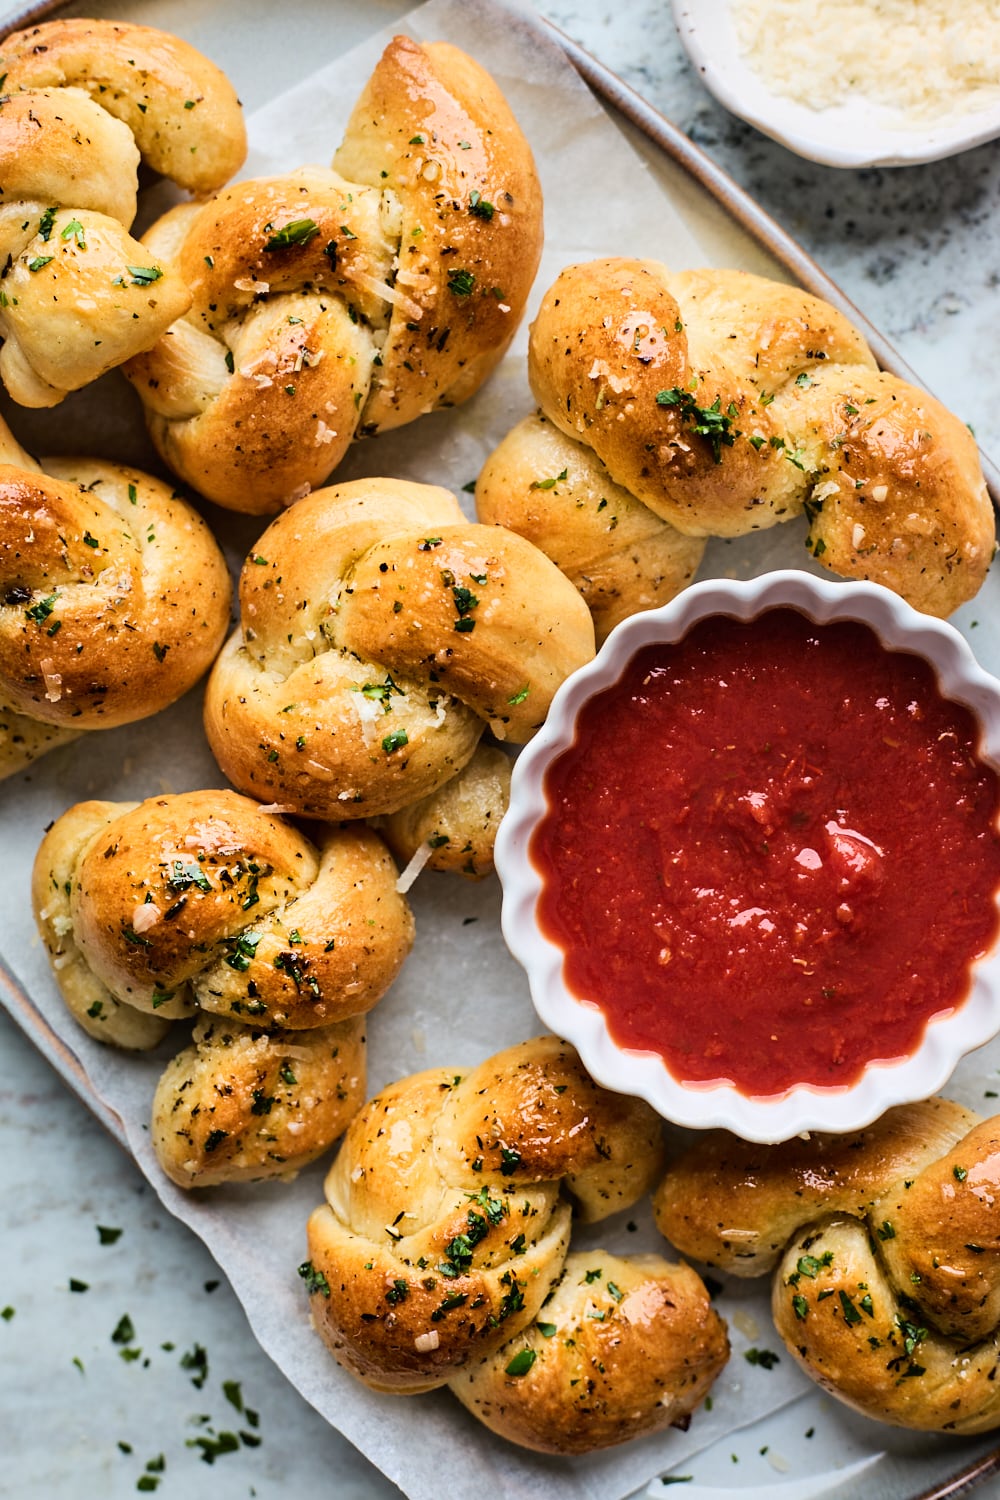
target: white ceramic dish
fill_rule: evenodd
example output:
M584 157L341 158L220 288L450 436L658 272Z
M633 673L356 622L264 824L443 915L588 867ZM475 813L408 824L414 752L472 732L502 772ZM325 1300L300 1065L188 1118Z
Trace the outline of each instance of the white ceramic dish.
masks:
M902 125L891 111L860 99L818 111L772 92L744 58L738 45L730 0L672 0L673 17L681 42L707 88L730 111L802 157L835 167L902 166L937 160L971 148L1000 136L1000 103L976 112L960 111L927 125Z
M1000 938L972 970L968 998L951 1013L929 1024L920 1047L903 1061L870 1064L854 1086L835 1089L798 1085L781 1096L750 1098L729 1085L689 1088L672 1077L659 1055L621 1048L612 1040L602 1011L573 995L563 979L563 950L543 934L536 915L543 879L528 854L532 833L547 808L543 782L547 768L573 742L578 712L592 696L616 682L635 653L647 644L676 642L695 622L714 614L748 621L771 607L791 606L818 623L848 619L868 624L887 648L919 654L933 664L944 696L971 709L981 725L980 756L1000 771L1000 682L980 669L964 639L948 624L920 614L882 586L821 580L796 570L780 570L746 583L714 579L692 586L665 608L632 616L613 631L594 661L574 674L558 692L545 725L518 760L513 778L511 806L497 839L496 861L503 888L502 928L509 947L526 971L534 1004L544 1024L577 1047L591 1075L612 1089L643 1097L669 1121L692 1128L725 1127L752 1141L775 1142L808 1130L847 1131L864 1126L893 1105L927 1097L941 1088L962 1056L1000 1032Z

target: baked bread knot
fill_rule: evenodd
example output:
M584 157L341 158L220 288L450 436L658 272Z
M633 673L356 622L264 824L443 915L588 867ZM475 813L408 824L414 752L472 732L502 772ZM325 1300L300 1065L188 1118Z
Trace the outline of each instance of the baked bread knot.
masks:
M861 334L831 305L798 289L740 271L712 270L672 273L656 262L612 258L567 268L546 295L531 331L528 375L545 421L522 424L487 464L476 488L480 516L521 530L562 563L597 609L601 634L622 615L665 601L697 568L701 538L738 536L805 514L810 524L806 545L821 564L841 576L879 581L927 613L944 616L977 593L992 557L995 524L974 441L966 426L924 391L879 370Z
M331 170L311 167L283 177L235 184L202 209L190 205L171 211L144 238L149 251L192 288L192 308L157 344L125 369L146 407L150 433L166 463L201 492L227 508L258 514L274 512L325 481L355 437L406 424L425 412L464 401L475 392L503 354L520 320L541 253L541 196L531 152L496 84L470 57L446 43L419 44L399 35L387 48L355 107Z
M226 562L208 527L189 504L163 482L132 468L86 459L45 459L44 469L20 448L0 421L0 701L11 716L0 733L0 778L18 771L39 754L83 731L112 727L145 718L173 703L203 675L221 647L229 620L231 585Z
M659 1256L620 1257L599 1249L569 1254L557 1283L543 1303L537 1319L499 1351L469 1367L450 1382L451 1391L483 1423L499 1435L536 1451L570 1456L608 1447L676 1425L686 1428L691 1412L703 1400L729 1355L725 1325L713 1309L705 1285L695 1271L683 1264L671 1265Z
M166 1174L182 1188L207 1187L224 1183L290 1177L329 1148L365 1100L365 1042L363 1017L357 1016L305 1032L263 1031L223 1017L203 1016L194 1027L193 1042L169 1062L157 1086L152 1107L152 1138L157 1157Z
M295 1032L323 1026L370 1010L393 981L413 941L413 923L406 900L396 891L396 868L379 836L365 827L325 829L318 848L283 820L252 801L225 790L160 796L138 804L80 803L51 827L36 856L34 882L36 916L68 1003L66 970L89 971L90 978L72 983L128 1007L167 1020L201 1010ZM92 1035L116 1041L104 1010L76 1016Z
M521 744L541 725L560 682L594 654L593 625L578 594L543 553L512 532L467 522L453 496L442 488L371 478L315 492L271 523L246 561L240 581L241 627L219 655L205 698L205 728L213 751L227 778L243 792L316 818L353 819L392 813L436 792L469 763L487 724L497 736Z
M1000 1245L994 1206L1000 1187L1000 1116L985 1121L953 1102L937 1099L893 1109L865 1130L842 1136L814 1135L772 1147L754 1145L715 1131L673 1164L653 1200L659 1228L680 1251L737 1275L750 1276L775 1270L772 1305L777 1329L802 1368L832 1394L876 1420L916 1429L969 1434L1000 1427L1000 1398L995 1379L1000 1353Z
M221 72L189 44L149 27L102 20L62 19L10 34L0 45L0 184L0 376L15 400L30 407L48 407L156 341L191 304L183 278L128 234L135 212L139 160L194 194L204 194L220 188L243 162L247 145L242 115L234 90Z
M354 1119L326 1181L326 1202L309 1217L307 1275L314 1323L339 1362L374 1389L407 1393L442 1386L479 1358L489 1356L533 1322L564 1265L574 1204L584 1220L599 1220L635 1202L648 1188L663 1164L660 1120L646 1104L599 1088L585 1073L572 1047L545 1036L503 1051L463 1076L445 1068L421 1073L386 1088Z

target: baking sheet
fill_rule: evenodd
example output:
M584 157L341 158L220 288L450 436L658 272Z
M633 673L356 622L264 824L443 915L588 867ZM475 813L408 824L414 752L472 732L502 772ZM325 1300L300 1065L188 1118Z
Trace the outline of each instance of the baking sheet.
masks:
M773 1411L807 1387L786 1356L770 1371L741 1360L749 1343L776 1347L764 1287L742 1287L722 1299L734 1342L734 1357L715 1388L712 1411L697 1413L687 1434L671 1433L582 1461L555 1461L522 1454L481 1429L446 1393L405 1400L368 1393L337 1368L308 1326L306 1299L294 1270L304 1255L304 1219L321 1194L322 1167L311 1168L292 1187L273 1183L188 1197L160 1177L145 1130L155 1080L175 1041L154 1058L132 1059L99 1046L77 1030L62 1009L28 909L27 872L43 827L72 802L91 796L125 799L224 783L201 737L198 691L150 723L95 736L61 750L0 789L4 826L0 895L8 918L3 945L8 961L60 1038L77 1054L95 1091L123 1120L129 1147L166 1206L205 1240L241 1298L259 1340L301 1392L415 1500L467 1485L470 1471L501 1495L614 1500L723 1434ZM547 245L534 302L567 262L625 250L683 265L748 262L746 241L677 204L670 172L646 167L536 23L484 1L432 0L400 28L420 38L448 38L471 51L497 76L535 148L546 196ZM468 1067L490 1052L538 1031L524 979L499 939L499 888L424 875L411 893L418 926L417 946L398 983L370 1018L370 1087L432 1064ZM340 479L382 472L462 488L503 433L532 407L524 369L526 325L497 375L469 405L355 447L337 473ZM390 33L386 30L251 117L252 152L243 175L257 175L330 158L358 88ZM8 412L17 436L40 451L94 451L159 468L145 441L134 396L116 373L52 413ZM808 566L799 523L741 541L712 543L701 572L753 576L773 566ZM986 668L1000 669L1000 641L979 622L998 618L996 577L957 619ZM591 1231L582 1243L635 1252L657 1245L647 1206ZM261 522L207 509L235 568L262 528ZM1000 1064L1000 1048L991 1047L963 1066L957 1094L975 1108ZM774 270L755 249L751 268ZM893 1440L873 1426L873 1444Z

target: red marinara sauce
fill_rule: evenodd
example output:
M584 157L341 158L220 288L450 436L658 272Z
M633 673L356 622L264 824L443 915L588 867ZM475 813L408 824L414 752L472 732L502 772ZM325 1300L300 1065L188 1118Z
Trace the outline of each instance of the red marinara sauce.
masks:
M970 964L989 947L1000 926L1000 778L977 757L978 727L970 712L941 696L933 668L913 654L887 650L867 626L852 621L817 625L792 608L774 608L747 624L721 615L703 619L678 643L644 647L615 684L585 703L574 742L549 768L545 782L548 808L531 841L531 859L544 879L539 911L543 931L565 951L564 978L572 993L599 1006L618 1045L656 1052L678 1081L705 1084L727 1081L751 1097L781 1094L797 1083L848 1087L871 1061L900 1059L917 1049L928 1021L960 1004L967 994Z

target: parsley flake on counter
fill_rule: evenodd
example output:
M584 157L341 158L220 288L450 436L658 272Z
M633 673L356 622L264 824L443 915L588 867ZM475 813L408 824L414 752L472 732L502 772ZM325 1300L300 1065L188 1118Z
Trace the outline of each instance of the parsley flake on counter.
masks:
M103 1246L115 1244L121 1236L123 1232L121 1228L115 1227L111 1227L98 1224L96 1227L99 1238L99 1243Z
M208 1376L209 1370L207 1352L201 1345L196 1342L191 1350L183 1353L179 1362L182 1369L196 1371L191 1378L191 1383L199 1390L203 1387Z
M752 1347L744 1351L744 1357L748 1363L770 1370L780 1362L780 1358L778 1354L771 1350Z
M6 1322L10 1322L16 1314L15 1308L10 1305L6 1305L0 1312L0 1317Z
M89 1291L89 1283L70 1277L68 1285L70 1292L77 1293L83 1293Z
M240 1381L223 1381L222 1386L223 1393L227 1400L239 1414L243 1415L244 1407Z
M131 1343L135 1336L135 1331L130 1316L126 1313L121 1318L110 1336L112 1342L124 1345Z

